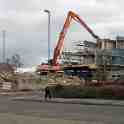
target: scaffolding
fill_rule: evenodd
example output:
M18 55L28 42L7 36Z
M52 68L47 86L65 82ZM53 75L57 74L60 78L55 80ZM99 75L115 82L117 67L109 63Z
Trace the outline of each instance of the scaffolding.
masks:
M75 44L75 46L74 50L70 51L64 50L62 53L62 62L65 64L75 64L80 65L78 64L82 65L80 64L87 64L85 65L90 64L94 64L95 62L95 49L92 47L91 49L88 45L88 44L93 46L94 44L94 46L96 45L91 42L85 41L77 41L79 42L75 42L74 46Z

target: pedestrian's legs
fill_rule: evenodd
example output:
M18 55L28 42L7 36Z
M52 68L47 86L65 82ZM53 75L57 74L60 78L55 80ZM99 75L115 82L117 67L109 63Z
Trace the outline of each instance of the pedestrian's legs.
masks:
M45 88L45 94L44 99L47 100L48 94L47 88Z

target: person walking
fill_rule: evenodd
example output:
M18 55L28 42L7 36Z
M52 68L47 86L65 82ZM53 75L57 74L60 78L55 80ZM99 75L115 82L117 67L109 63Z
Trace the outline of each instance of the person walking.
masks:
M45 96L44 97L45 100L46 102L47 98L51 99L52 97L51 92L49 87L47 87L49 86L45 87Z

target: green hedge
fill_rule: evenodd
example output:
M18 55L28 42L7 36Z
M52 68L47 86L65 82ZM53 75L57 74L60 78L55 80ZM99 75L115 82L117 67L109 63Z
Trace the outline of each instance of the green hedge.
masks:
M72 86L73 85L68 86L56 85L57 86L52 87L54 86L50 87L51 92L53 97L62 98L97 98L112 99L124 99L124 88L121 88L121 91L120 93L120 89L119 89L115 87L114 88L112 87L88 87Z

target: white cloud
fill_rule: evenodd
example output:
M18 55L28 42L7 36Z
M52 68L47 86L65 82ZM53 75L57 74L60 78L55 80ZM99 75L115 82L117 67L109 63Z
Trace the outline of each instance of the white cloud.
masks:
M47 14L42 11L45 9L49 9L51 12L52 23L51 24L52 29L51 32L51 56L53 52L53 50L58 39L59 34L61 30L68 11L71 10L75 11L91 28L94 32L102 38L107 37L114 37L119 34L124 35L123 32L124 26L123 21L124 23L124 15L123 13L124 9L123 7L124 1L120 0L86 0L88 1L80 0L45 0L0 0L0 30L5 29L7 32L6 41L7 39L7 46L8 56L12 56L10 55L18 51L23 56L27 65L29 64L31 65L35 63L39 63L41 57L47 57ZM77 23L75 21L70 27L65 39L65 47L66 47L70 46L71 42L72 41L88 39L90 40L94 40L86 30ZM0 39L0 44L2 43L2 39ZM30 61L30 58L33 58L33 61ZM1 32L0 35L1 37Z

